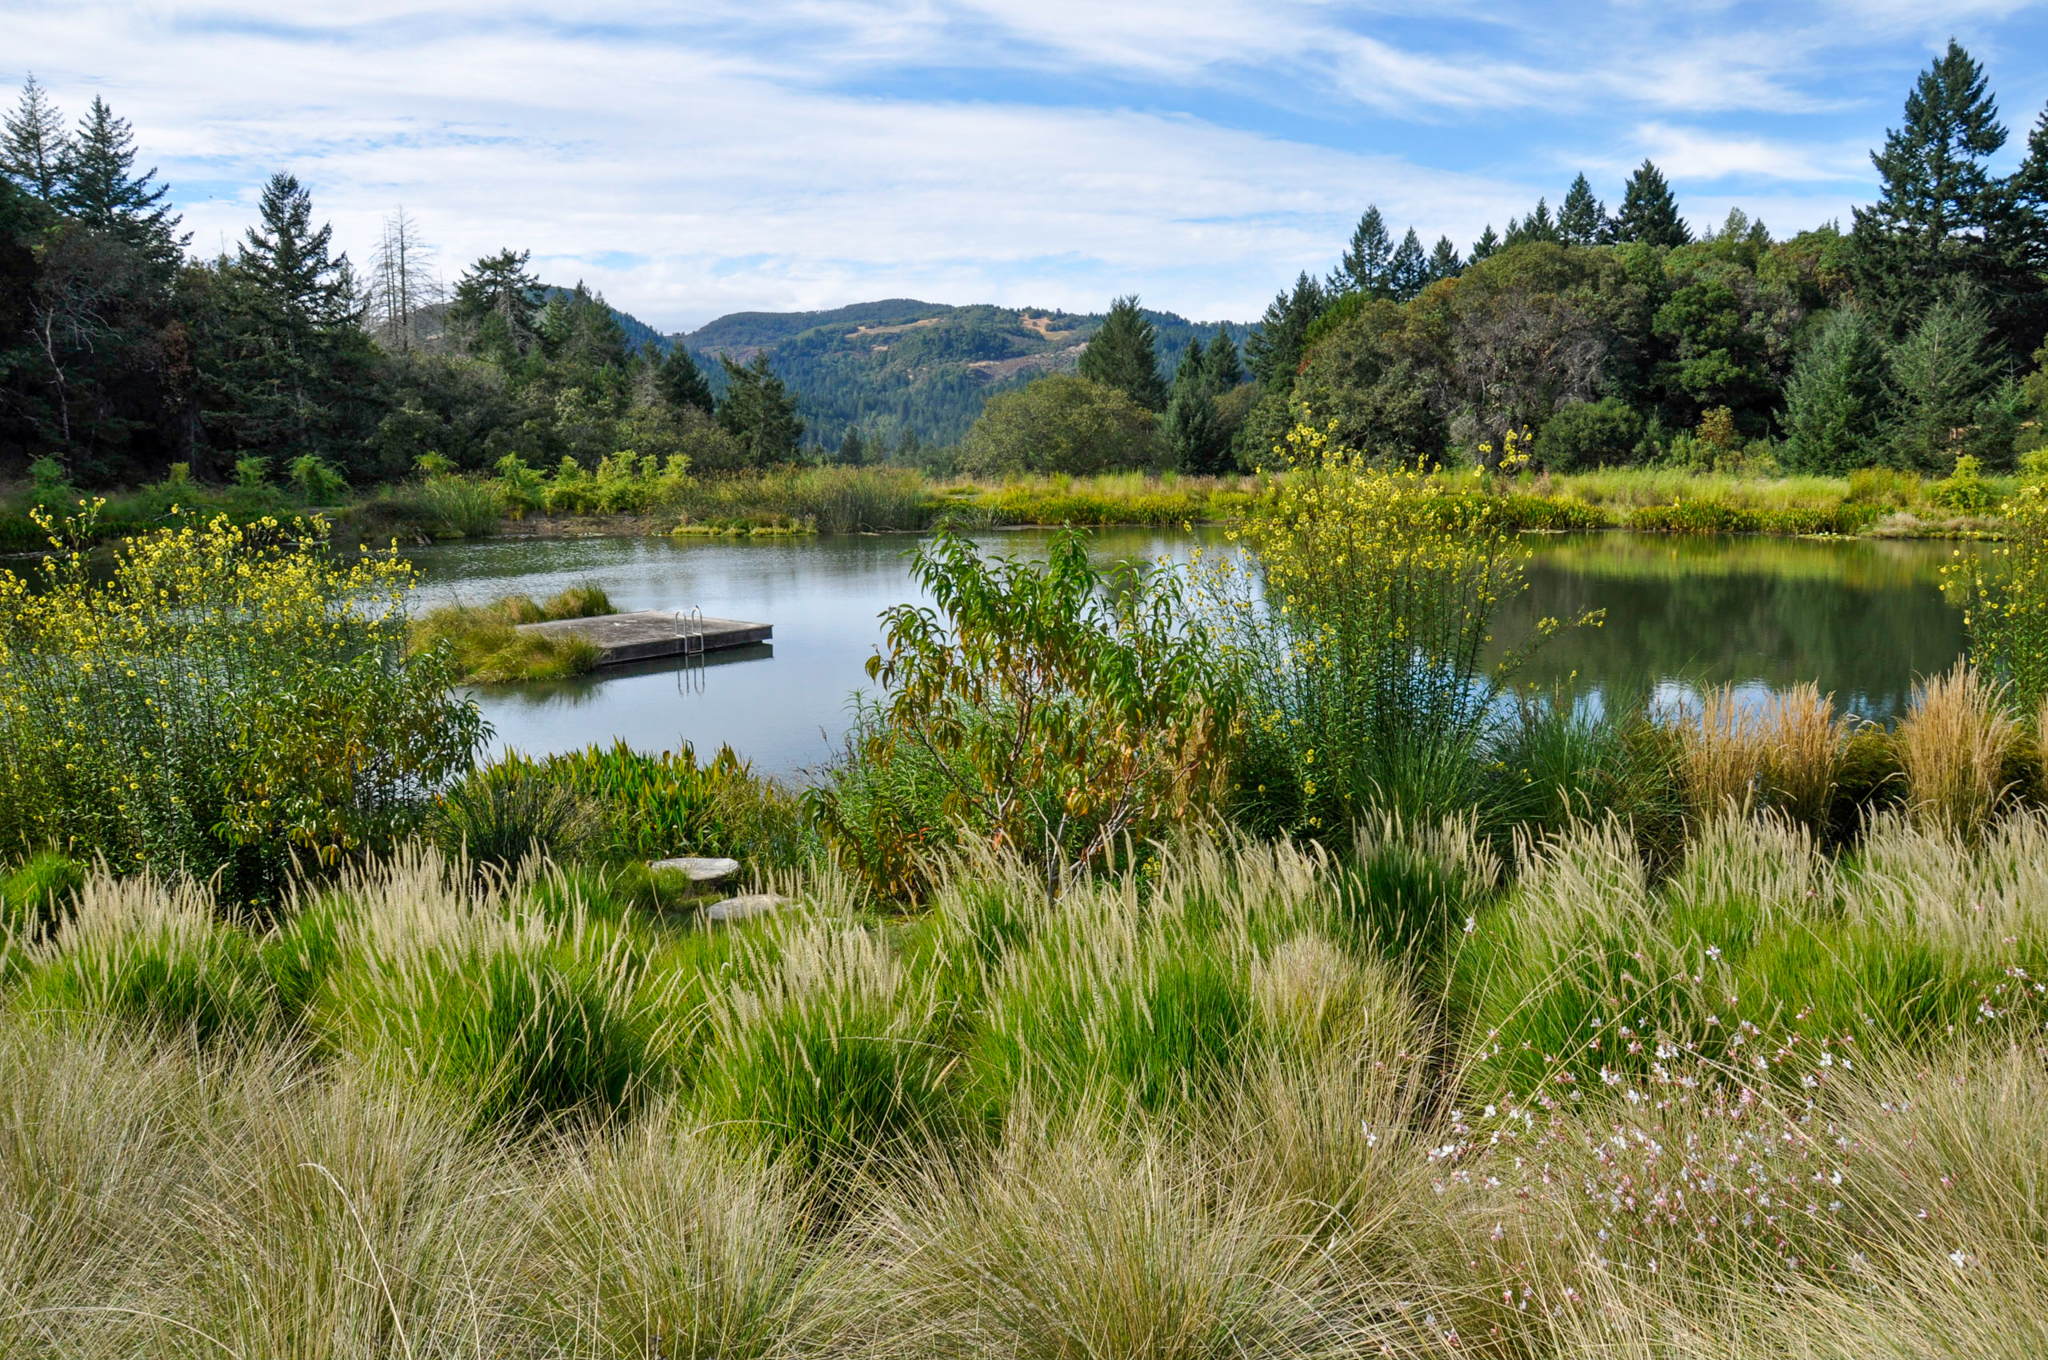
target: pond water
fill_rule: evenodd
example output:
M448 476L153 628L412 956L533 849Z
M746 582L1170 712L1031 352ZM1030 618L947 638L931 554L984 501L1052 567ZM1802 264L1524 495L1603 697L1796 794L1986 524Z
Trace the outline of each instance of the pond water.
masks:
M665 662L609 668L572 680L473 690L494 732L493 747L539 754L622 740L655 751L687 742L706 754L727 742L764 772L797 776L832 757L847 725L849 695L868 684L863 667L881 637L876 615L888 606L919 597L906 571L911 536L885 535L758 541L635 539L500 540L417 549L427 605L454 598L478 604L515 591L541 598L581 581L601 585L621 610L700 607L705 615L772 623L774 641L686 664ZM1529 589L1501 620L1499 647L1520 646L1537 619L1606 611L1601 626L1568 630L1537 652L1520 679L1586 694L1676 695L1705 684L1732 683L1752 692L1812 679L1850 710L1882 721L1901 712L1916 678L1951 665L1964 645L1960 617L1940 598L1939 571L1954 547L1935 543L1602 535L1534 537ZM1098 533L1092 545L1101 558L1182 556L1199 542L1222 546L1221 533L1120 530ZM1047 531L1012 531L979 536L991 550L1042 553Z

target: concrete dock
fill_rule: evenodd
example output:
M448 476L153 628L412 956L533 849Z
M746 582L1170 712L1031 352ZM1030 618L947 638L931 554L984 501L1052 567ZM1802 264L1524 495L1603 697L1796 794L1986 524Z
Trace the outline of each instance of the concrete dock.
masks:
M600 647L599 666L729 649L771 640L772 625L659 610L652 610L521 625L518 632L579 636Z

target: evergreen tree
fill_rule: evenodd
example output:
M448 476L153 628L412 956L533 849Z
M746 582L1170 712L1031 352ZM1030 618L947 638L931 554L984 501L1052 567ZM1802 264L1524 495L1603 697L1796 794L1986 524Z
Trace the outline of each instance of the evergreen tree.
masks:
M249 227L231 269L231 298L235 335L230 380L236 419L236 442L245 447L292 448L302 452L327 452L334 441L347 438L348 405L360 399L356 368L370 342L359 326L360 308L347 256L331 254L332 225L313 226L311 196L290 173L279 172L266 183L259 202L260 225Z
M750 466L769 466L792 461L805 427L796 414L795 401L773 370L766 353L761 351L744 367L723 354L719 358L726 377L726 393L716 412L720 426L743 446Z
M56 205L66 181L72 149L60 113L31 73L25 82L17 109L4 118L4 135L0 135L0 170L29 194L46 205Z
M1833 475L1879 460L1888 404L1886 351L1875 329L1862 312L1846 307L1829 314L1796 364L1785 387L1786 464L1798 470Z
M692 407L710 416L715 410L715 402L709 385L687 348L678 337L661 363L658 373L660 389L668 403L678 411Z
M1967 285L1932 305L1907 339L1894 351L1892 367L1898 410L1892 441L1894 459L1903 466L1928 473L1948 473L1959 455L1971 455L1992 469L2010 465L2021 402L2020 386L2011 378L2001 345L1981 298Z
M542 302L539 279L525 271L531 253L507 248L495 255L482 257L458 280L448 312L448 324L465 350L510 365L536 348L541 340L534 324Z
M1570 187L1558 213L1557 226L1562 240L1569 244L1585 247L1601 243L1608 237L1609 225L1604 204L1597 200L1585 175L1580 172Z
M1373 297L1389 296L1394 247L1379 209L1373 204L1363 214L1340 261L1339 269L1331 277L1329 290L1333 295L1359 291Z
M1501 240L1489 222L1472 247L1468 263L1477 264L1488 258L1501 248Z
M1287 390L1300 363L1308 329L1328 307L1328 296L1315 280L1302 271L1292 291L1282 291L1264 313L1258 330L1247 337L1244 348L1246 364L1254 377L1268 390Z
M1622 206L1613 224L1613 237L1617 242L1673 247L1687 243L1692 239L1690 231L1678 214L1675 198L1662 174L1647 158L1633 174L1625 187Z
M849 426L832 461L844 466L857 467L863 465L867 460L867 449L857 426Z
M181 219L162 204L168 186L151 183L157 173L154 167L138 175L132 173L136 154L132 130L126 120L114 118L104 100L96 96L63 163L64 173L58 201L66 216L109 234L167 269L176 266L184 240L175 233Z
M1406 301L1415 296L1430 281L1428 257L1424 253L1415 230L1411 226L1390 260L1388 272L1388 293L1395 301Z
M2048 109L2044 109L2028 136L2026 153L2018 169L2005 183L2006 198L2004 219L1999 243L2009 267L2037 277L2048 272Z
M1225 432L1215 406L1215 381L1209 370L1206 353L1199 341L1191 341L1178 367L1165 413L1165 437L1176 468L1201 475L1215 472L1228 447Z
M1533 242L1554 242L1560 239L1559 230L1548 208L1546 199L1540 197L1538 205L1527 217L1519 221L1510 217L1503 245L1512 246Z
M1205 357L1205 373L1212 392L1219 394L1232 390L1246 380L1238 349L1226 323L1210 341Z
M1430 256L1427 267L1430 281L1457 276L1464 269L1464 262L1448 236L1440 236Z
M1156 412L1164 410L1167 394L1165 384L1157 370L1156 331L1140 310L1137 296L1118 297L1079 359L1078 371L1082 376L1122 391L1143 408Z

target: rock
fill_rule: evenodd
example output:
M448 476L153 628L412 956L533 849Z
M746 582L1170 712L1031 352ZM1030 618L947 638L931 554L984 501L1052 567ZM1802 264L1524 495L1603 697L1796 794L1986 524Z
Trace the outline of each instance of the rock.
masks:
M682 873L693 882L704 883L718 882L738 872L740 864L731 858L679 857L650 862L651 871L672 871Z
M775 893L743 894L716 902L704 909L703 916L705 920L715 922L736 922L772 913L785 904L787 899Z

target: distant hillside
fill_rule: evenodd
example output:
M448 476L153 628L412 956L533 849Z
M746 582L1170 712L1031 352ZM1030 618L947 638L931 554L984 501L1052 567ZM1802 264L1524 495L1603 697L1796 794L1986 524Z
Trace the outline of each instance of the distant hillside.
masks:
M716 387L723 387L718 354L746 363L765 349L776 372L796 393L810 442L836 447L850 427L858 426L866 437L894 445L907 430L923 443L951 444L963 436L991 394L1019 386L1042 373L1072 369L1102 315L976 305L956 306L893 298L816 312L730 314L677 337L697 357ZM1169 373L1191 340L1209 341L1220 323L1196 323L1171 313L1147 312L1158 333L1162 368ZM1241 341L1247 327L1233 323L1232 333Z

